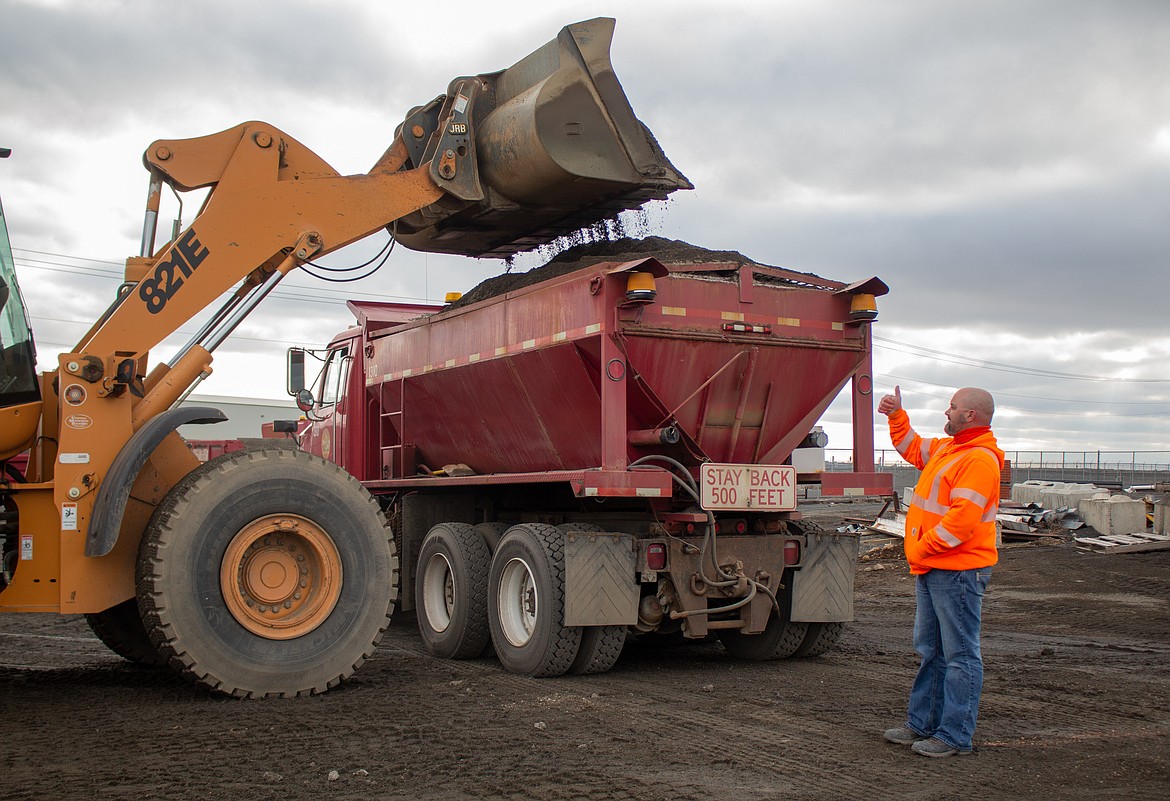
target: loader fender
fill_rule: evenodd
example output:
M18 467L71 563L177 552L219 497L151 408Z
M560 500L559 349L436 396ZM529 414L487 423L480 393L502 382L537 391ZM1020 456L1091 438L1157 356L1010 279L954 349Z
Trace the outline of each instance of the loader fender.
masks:
M85 551L87 558L104 556L112 551L116 543L132 485L149 457L166 437L182 425L219 423L229 419L221 410L211 407L182 407L165 411L148 420L126 443L112 462L108 474L98 490L87 536Z

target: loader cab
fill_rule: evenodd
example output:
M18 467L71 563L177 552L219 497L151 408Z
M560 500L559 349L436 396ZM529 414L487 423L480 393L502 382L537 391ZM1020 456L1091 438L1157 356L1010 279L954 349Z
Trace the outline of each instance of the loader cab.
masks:
M31 446L35 438L41 411L40 386L37 380L35 346L27 314L16 277L2 204L0 204L0 463L20 454Z
M39 385L37 381L35 347L32 332L17 281L2 205L0 203L0 409L40 401Z

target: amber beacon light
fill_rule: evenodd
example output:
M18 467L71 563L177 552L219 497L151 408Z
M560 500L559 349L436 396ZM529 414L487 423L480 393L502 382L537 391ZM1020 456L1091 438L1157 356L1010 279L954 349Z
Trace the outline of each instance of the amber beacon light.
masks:
M652 302L657 295L654 276L647 272L631 272L628 277L626 294L627 300L631 302L646 303Z
M878 315L875 295L860 293L853 296L850 305L850 320L856 322L867 322L875 320Z

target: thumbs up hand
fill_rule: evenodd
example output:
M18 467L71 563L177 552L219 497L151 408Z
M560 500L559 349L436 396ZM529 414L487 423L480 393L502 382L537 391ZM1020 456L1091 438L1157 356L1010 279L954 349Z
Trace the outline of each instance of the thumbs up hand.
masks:
M882 397L877 406L879 413L887 416L894 412L903 409L900 391L900 386L895 386L893 395L888 394Z

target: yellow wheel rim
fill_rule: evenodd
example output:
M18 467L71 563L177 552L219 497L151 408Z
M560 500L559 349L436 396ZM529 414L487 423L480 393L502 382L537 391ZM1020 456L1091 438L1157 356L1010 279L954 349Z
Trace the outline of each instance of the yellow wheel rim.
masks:
M283 640L296 638L313 631L329 617L339 598L342 586L342 570L339 552L331 537L318 525L303 517L292 515L271 515L257 519L238 532L229 543L221 564L220 579L222 593L229 611L237 621L250 632L269 639Z

